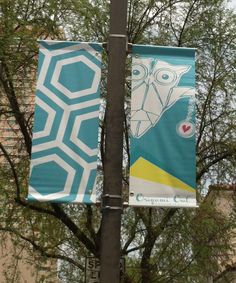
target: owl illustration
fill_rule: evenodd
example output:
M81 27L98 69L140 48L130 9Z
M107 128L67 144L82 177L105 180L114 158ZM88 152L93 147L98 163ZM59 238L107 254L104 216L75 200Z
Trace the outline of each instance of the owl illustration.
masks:
M131 115L131 132L134 138L139 138L142 136L159 121L163 114L179 100L183 97L194 95L194 88L190 87L178 87L178 84L182 76L190 70L191 66L187 65L173 65L161 60L150 58L133 58L132 75L132 92Z

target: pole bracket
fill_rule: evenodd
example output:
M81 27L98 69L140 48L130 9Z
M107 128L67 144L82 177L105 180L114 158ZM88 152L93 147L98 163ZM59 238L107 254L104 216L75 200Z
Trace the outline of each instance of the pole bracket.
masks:
M100 209L103 210L107 210L105 209L110 210L121 210L123 213L123 207L113 206L104 206Z
M101 206L101 210L121 210L123 213L123 204L122 197L121 195L109 194L104 194L102 197Z
M132 49L133 45L132 43L127 43L126 47L126 51L128 55L129 54L132 53ZM105 50L108 54L108 43L107 42L103 42L102 45L102 46ZM115 36L113 37L119 37L119 35ZM121 38L124 36L120 35Z
M128 36L124 34L109 34L109 37L124 38L125 38Z
M120 199L123 197L120 195L106 194L105 194L101 197L104 198L116 198Z
M130 44L128 43L128 39L126 34L109 34L109 38L115 38L126 39L126 50L127 54L130 53L130 46L129 46ZM105 49L108 54L109 50L109 41L107 42L103 42L102 45L104 49Z

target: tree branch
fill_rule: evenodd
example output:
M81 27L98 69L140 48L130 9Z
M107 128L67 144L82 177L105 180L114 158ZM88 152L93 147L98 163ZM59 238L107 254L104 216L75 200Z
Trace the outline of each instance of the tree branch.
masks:
M12 173L15 181L16 188L16 192L17 198L20 198L20 186L16 170L15 171L15 167L10 157L10 156L1 142L0 143L0 148L2 151L4 155L4 156L9 164L11 168Z
M122 250L122 254L126 255L128 254L128 250L127 250L130 245L135 238L136 234L136 228L139 221L139 219L135 213L135 221L133 225L132 224L131 232L128 239L124 245L124 246Z
M189 18L191 14L195 4L198 0L194 0L188 11L186 16L182 27L180 33L178 41L178 45L179 47L182 46L182 37L186 26Z
M98 256L98 252L95 245L82 231L72 220L65 212L61 206L60 208L60 205L55 203L51 203L51 207L53 208L55 213L55 217L63 223L84 245L89 251L97 257Z
M19 237L23 240L30 243L33 247L36 250L40 252L42 256L44 256L48 258L56 259L60 259L68 262L74 265L80 269L84 271L84 267L78 263L74 260L66 256L54 253L47 252L45 247L43 247L37 244L31 239L21 234L15 229L11 228L7 228L3 227L0 226L0 230L3 231L12 233Z
M16 121L19 125L21 130L21 132L24 138L25 144L26 149L30 157L31 153L31 138L28 132L25 119L23 114L20 110L19 104L17 100L16 94L14 90L14 87L12 82L10 73L6 64L2 59L2 67L5 71L6 79L4 79L3 74L3 69L1 74L0 75L0 82L1 82L7 96L8 100L10 104L15 117Z

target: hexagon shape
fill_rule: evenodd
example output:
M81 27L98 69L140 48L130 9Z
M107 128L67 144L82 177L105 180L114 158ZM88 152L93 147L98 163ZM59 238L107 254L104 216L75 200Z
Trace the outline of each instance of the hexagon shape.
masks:
M88 65L81 61L73 63L62 66L61 72L58 80L60 84L67 88L70 92L75 93L75 92L85 90L90 88L92 84L94 79L95 73ZM69 74L79 74L77 75L67 75Z
M46 201L55 200L62 197L69 196L72 186L75 175L75 169L73 168L61 158L57 154L54 154L31 160L31 176L30 180L29 193L36 199L40 201ZM42 175L38 179L37 175L44 174L43 176L46 176L46 180L45 191L41 192L37 191L38 182L40 182ZM55 184L59 187L53 190L51 189ZM58 170L58 173L55 174L55 170ZM59 179L55 180L55 175ZM51 166L53 167L48 167L48 165Z
M100 84L101 72L100 68L93 62L83 55L61 60L57 62L54 71L51 81L52 86L53 85L60 91L70 99L78 98L84 96L91 94L96 93ZM74 73L68 73L67 75L68 77L67 82L62 84L62 78L66 76L66 70L70 69L73 66L75 70L77 65L73 65L79 62L80 69L87 70L92 70L88 72L89 76L90 76L87 80L85 72L80 75L88 81L83 83L79 90L77 90L72 86L67 85L73 82L78 78L80 74ZM91 74L93 74L93 78L91 81L91 85L88 83L91 78Z
M37 105L38 107L37 121L35 118L35 122L33 122L40 125L36 126L36 131L34 131L33 135L33 139L35 139L45 137L49 135L51 131L54 120L56 115L56 111L53 109L46 103L38 97L36 97L36 112L37 110Z
M42 132L44 129L45 128L48 117L48 113L42 108L38 105L36 103L35 108L35 113L37 113L37 119L34 120L34 133L38 132Z
M43 195L47 195L50 193L58 193L64 190L65 185L68 174L65 170L54 161L47 161L49 162L42 163L34 166L31 173L31 177L33 181L36 185L40 186L41 189L40 192Z
M74 123L70 138L70 140L88 155L93 156L97 155L97 144L95 146L95 133L94 133L92 128L87 128L86 126L90 125L90 126L95 123L95 120L99 121L98 120L99 111L95 111L93 112L81 115L76 117ZM89 137L90 138L94 139L91 141L89 141ZM89 129L91 132L91 134L88 133ZM96 137L96 141L97 143L97 138ZM96 128L97 130L97 125Z
M85 144L91 149L96 149L98 146L98 133L96 130L98 127L98 117L97 117L89 119L85 120L84 119L81 123L78 134L77 133L77 138Z

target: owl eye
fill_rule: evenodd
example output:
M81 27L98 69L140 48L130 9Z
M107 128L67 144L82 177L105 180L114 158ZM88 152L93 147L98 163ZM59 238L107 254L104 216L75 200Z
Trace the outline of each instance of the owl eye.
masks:
M155 74L155 78L160 84L167 85L173 83L176 79L177 76L176 76L175 72L171 71L173 70L167 69L162 69L158 70Z
M147 76L148 72L147 68L143 65L134 64L132 68L132 79L134 80L138 80L145 79Z

